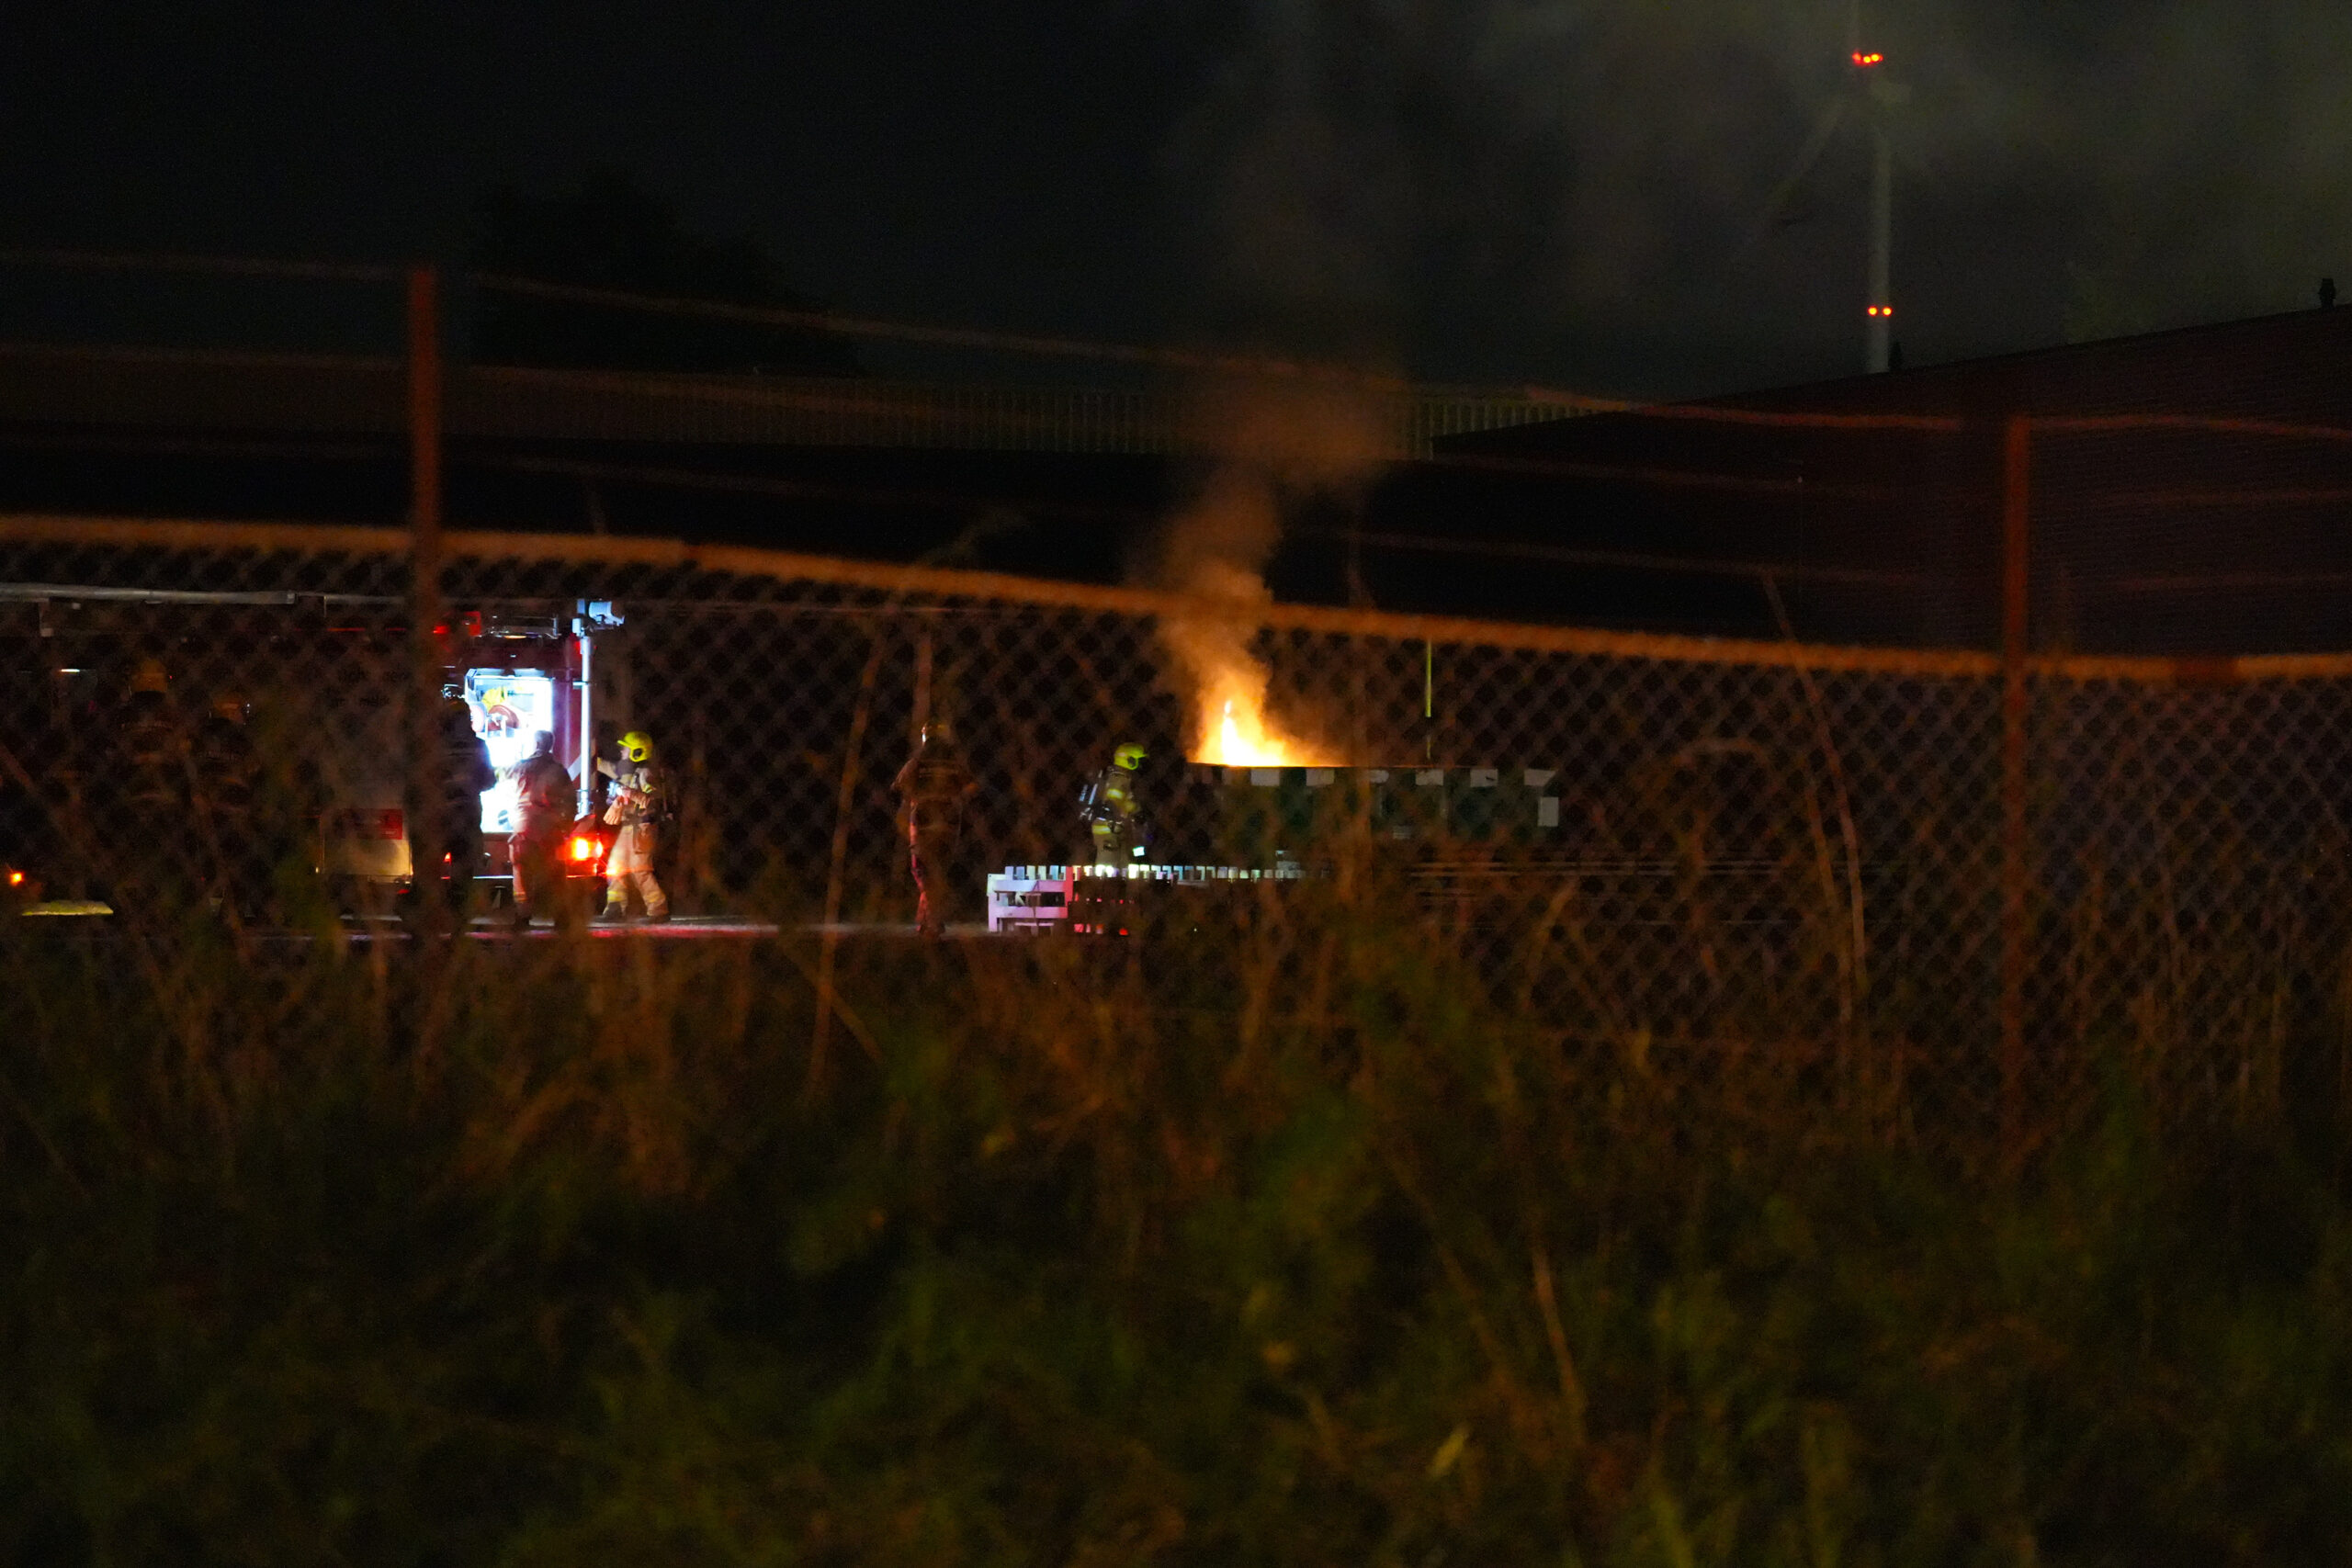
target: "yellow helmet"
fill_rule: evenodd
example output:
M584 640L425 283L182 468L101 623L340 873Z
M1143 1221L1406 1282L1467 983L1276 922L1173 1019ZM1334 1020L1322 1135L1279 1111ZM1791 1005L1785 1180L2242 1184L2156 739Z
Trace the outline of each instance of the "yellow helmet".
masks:
M642 731L632 730L622 737L619 744L623 755L628 761L640 763L651 761L654 751L654 744L650 736Z
M1136 742L1126 742L1117 746L1114 755L1114 765L1131 772L1137 769L1148 754L1144 746Z

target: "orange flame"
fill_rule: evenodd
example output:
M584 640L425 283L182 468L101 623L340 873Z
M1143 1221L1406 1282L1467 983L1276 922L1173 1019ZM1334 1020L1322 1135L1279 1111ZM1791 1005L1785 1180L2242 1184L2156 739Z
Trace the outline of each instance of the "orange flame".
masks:
M1254 684L1238 671L1228 671L1206 691L1197 718L1200 738L1195 750L1195 761L1228 766L1284 767L1324 765L1304 742L1283 733L1268 720L1263 702L1261 671ZM1214 724L1207 718L1212 710L1217 715Z
M1271 719L1267 703L1270 671L1250 646L1248 625L1205 616L1197 619L1179 616L1162 621L1159 634L1180 668L1179 682L1191 710L1190 751L1194 761L1219 765L1268 767L1330 765L1310 755L1310 748ZM1246 583L1264 594L1253 574ZM1243 598L1239 592L1227 592L1225 598Z
M1170 524L1156 570L1162 585L1204 602L1204 614L1170 615L1159 622L1159 639L1170 657L1170 683L1192 707L1191 749L1195 761L1229 766L1327 766L1302 742L1270 721L1266 702L1271 671L1252 646L1259 628L1247 612L1272 601L1262 572L1282 536L1285 495L1345 494L1369 481L1380 464L1386 414L1366 400L1317 389L1291 395L1261 386L1216 389L1207 395L1205 431L1225 458L1189 507Z
M1204 736L1200 761L1222 765L1271 767L1302 765L1293 744L1279 736L1269 733L1261 712L1248 709L1237 716L1235 703L1229 699L1223 704L1220 719L1213 732Z

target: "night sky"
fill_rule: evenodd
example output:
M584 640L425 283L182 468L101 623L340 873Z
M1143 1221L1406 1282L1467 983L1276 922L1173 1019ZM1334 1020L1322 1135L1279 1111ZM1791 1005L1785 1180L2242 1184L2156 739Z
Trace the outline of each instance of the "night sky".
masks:
M752 231L775 250L792 285L845 310L910 319L1145 341L1203 340L1351 355L1434 380L1552 385L1654 395L1773 384L1847 372L1860 364L1863 149L1837 144L1781 227L1743 254L1769 195L1843 74L1844 6L1755 0L1036 0L1016 6L923 0L322 6L275 0L199 6L88 1L8 12L0 55L0 243L381 259L462 256L476 197L498 181L549 191L600 167L628 173L710 233ZM2127 330L2297 308L2326 271L2351 278L2352 25L2320 0L1919 0L1876 8L1866 34L1917 92L1898 130L1897 335L1914 365ZM334 336L304 308L185 294L168 308L28 276L6 272L5 332L175 331L216 307L229 336Z

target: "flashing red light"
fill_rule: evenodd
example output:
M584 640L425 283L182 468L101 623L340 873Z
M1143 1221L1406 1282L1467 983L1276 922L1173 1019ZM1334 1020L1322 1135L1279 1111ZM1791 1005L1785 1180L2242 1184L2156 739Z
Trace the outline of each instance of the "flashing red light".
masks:
M1872 51L1869 52L1856 51L1850 56L1852 64L1857 68L1869 68L1876 66L1883 62L1884 57L1882 52Z
M592 861L595 856L598 847L597 840L588 836L577 836L572 839L570 845L571 856L574 862L582 863Z
M1894 312L1892 305L1871 305L1866 308L1867 316L1877 319L1891 318Z
M400 808L380 810L363 809L337 811L329 818L329 835L339 838L396 840L405 837L404 816Z
M20 870L10 870L7 874L8 885L13 887L23 886L27 879L24 872Z

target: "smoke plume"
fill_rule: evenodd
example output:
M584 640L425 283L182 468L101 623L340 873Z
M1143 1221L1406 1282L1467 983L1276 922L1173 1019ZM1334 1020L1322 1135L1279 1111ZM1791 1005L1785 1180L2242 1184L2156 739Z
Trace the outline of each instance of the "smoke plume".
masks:
M1193 250L1192 329L1217 341L1462 378L1538 377L1587 389L1663 396L1788 382L1860 369L1866 140L1850 126L1774 222L1765 205L1826 107L1850 90L1847 0L1172 0L1190 8L1215 62L1169 155ZM1912 96L1886 122L1896 153L1895 286L1899 334L1912 364L2304 305L2322 273L2352 277L2352 33L2333 0L1872 0L1861 38ZM1211 397L1222 463L1166 534L1154 575L1163 586L1227 603L1261 603L1287 497L1361 484L1381 446L1360 407L1261 390ZM1169 626L1164 638L1210 746L1223 708L1261 712L1266 673L1226 621Z
M1159 586L1242 611L1270 601L1263 571L1280 540L1285 506L1314 496L1345 495L1369 480L1383 451L1378 402L1343 389L1258 384L1228 387L1202 396L1195 404L1196 439L1219 456L1196 498L1170 522L1160 539L1152 575ZM1164 618L1159 633L1170 660L1170 675L1192 716L1187 749L1199 761L1283 764L1313 761L1303 743L1283 733L1267 711L1269 672L1250 646L1255 628L1245 620L1212 615Z
M1549 376L1595 390L1686 391L1851 370L1860 337L1864 139L1842 137L1762 243L1744 246L1821 110L1846 87L1846 0L1195 0L1204 28L1220 40L1215 67L1170 151L1176 196L1195 243L1199 325L1329 352L1383 352L1443 377ZM1914 363L2049 343L2063 336L2217 319L2308 305L2319 274L2352 275L2352 30L2334 0L1877 0L1864 5L1864 37L1915 94L1894 120L1898 324Z

